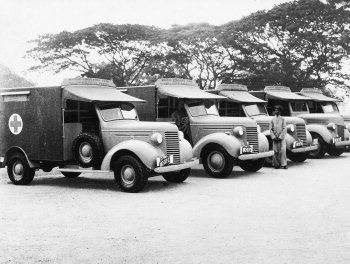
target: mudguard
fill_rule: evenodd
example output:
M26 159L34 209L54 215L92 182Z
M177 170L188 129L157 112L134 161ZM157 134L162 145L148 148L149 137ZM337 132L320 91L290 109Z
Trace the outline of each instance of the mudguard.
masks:
M200 158L201 153L203 148L207 145L211 143L217 144L223 147L231 156L236 158L239 156L241 144L240 140L239 140L235 137L234 136L223 133L212 133L200 139L197 143L193 148L193 156L199 158Z
M185 139L180 139L179 143L180 153L180 162L183 163L189 161L193 158L193 153L191 144Z
M2 163L4 167L8 164L7 163L9 156L10 156L15 153L19 153L23 154L27 161L30 168L38 168L39 166L39 164L33 162L29 160L29 159L25 151L21 148L17 146L14 146L12 147L6 151L5 157L3 163Z
M334 136L333 136L331 131L324 125L316 124L308 124L307 126L306 124L307 131L309 131L311 133L315 133L321 136L323 140L327 143L331 143L331 141Z
M139 140L128 140L120 143L116 145L111 149L107 153L102 161L101 170L108 171L110 170L110 166L111 160L114 155L120 151L128 151L134 153L141 161L146 167L152 170L156 167L156 157L165 157L166 155L161 150L161 149L154 146L146 142Z
M348 140L350 137L350 133L346 128L344 131L344 136L345 140Z
M312 137L309 131L307 129L306 131L306 140L308 145L311 145L312 143Z
M258 133L259 147L259 151L260 153L269 151L269 143L266 135L264 134L266 133Z

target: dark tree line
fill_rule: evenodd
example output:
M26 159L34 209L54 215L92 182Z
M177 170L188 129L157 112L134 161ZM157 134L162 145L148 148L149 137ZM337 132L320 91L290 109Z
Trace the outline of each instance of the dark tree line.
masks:
M330 0L326 3L316 0L299 0L281 4L269 10L256 12L239 20L218 26L206 24L191 24L183 26L175 25L167 30L149 26L125 24L124 25L100 24L73 32L64 31L60 33L43 35L33 41L34 47L26 53L38 63L32 69L48 69L58 72L68 69L78 70L82 76L112 79L117 86L148 84L161 77L179 77L195 79L202 88L213 88L220 82L239 82L244 83L255 89L274 84L286 85L296 89L303 87L322 87L329 83L343 84L349 77L341 73L342 64L349 59L350 49L350 1Z

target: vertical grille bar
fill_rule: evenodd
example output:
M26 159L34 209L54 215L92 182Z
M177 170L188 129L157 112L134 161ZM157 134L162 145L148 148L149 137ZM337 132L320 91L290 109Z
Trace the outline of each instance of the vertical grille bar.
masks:
M174 164L180 164L180 156L179 143L178 132L176 131L172 132L165 132L166 151L166 153L169 157L169 155L173 155L174 159Z
M306 126L303 124L296 124L296 134L298 139L303 141L303 146L306 146L307 145L306 130Z
M258 153L259 151L259 143L258 138L257 127L246 127L246 131L247 141L248 142L250 143L248 144L253 146L253 151L254 153Z

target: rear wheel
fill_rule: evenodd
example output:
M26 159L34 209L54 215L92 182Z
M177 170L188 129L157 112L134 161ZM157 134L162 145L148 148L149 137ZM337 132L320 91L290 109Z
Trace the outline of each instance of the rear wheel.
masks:
M203 150L202 155L203 166L206 172L211 176L217 178L223 178L227 177L231 174L233 167L233 159L227 152L224 148L218 145L210 145Z
M259 170L264 166L265 160L266 159L259 159L257 160L241 161L240 163L240 167L245 171L253 172L257 172Z
M307 159L307 154L305 153L297 153L287 152L287 156L291 161L300 163L303 162Z
M331 156L339 156L344 153L344 149L329 148L327 151L327 153Z
M79 172L60 172L67 178L77 178L81 173Z
M16 154L10 158L8 163L7 166L7 170L9 178L15 185L26 185L30 183L33 179L35 174L35 170L31 168L30 167L26 159L23 155L19 154Z
M312 158L318 159L323 158L326 152L326 144L322 137L316 134L312 134L313 139L318 139L318 148L316 150L309 153L309 156Z
M186 180L190 174L191 170L190 168L174 172L170 172L163 174L163 177L166 181L174 183L180 183Z
M115 180L117 185L120 190L127 192L133 192L133 193L141 191L145 186L147 182L149 173L147 171L145 165L136 158L130 155L126 155L121 157L114 161L112 165L114 173Z

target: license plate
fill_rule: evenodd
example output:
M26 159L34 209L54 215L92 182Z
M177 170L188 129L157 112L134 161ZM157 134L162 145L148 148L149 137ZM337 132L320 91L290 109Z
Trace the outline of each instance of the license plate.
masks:
M241 147L241 154L246 154L253 153L253 146L245 146Z
M295 141L293 144L293 148L298 148L303 146L303 141Z
M333 138L333 143L341 142L341 138L339 137L337 138Z
M167 156L162 158L158 158L157 162L157 166L160 167L168 165L173 163L173 155L169 155L171 156Z

